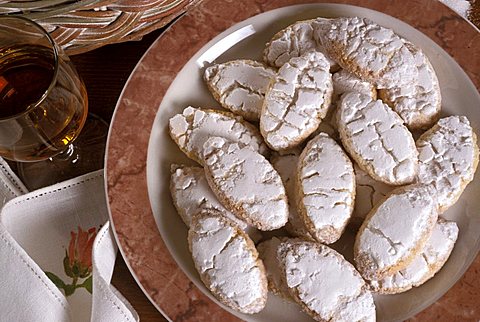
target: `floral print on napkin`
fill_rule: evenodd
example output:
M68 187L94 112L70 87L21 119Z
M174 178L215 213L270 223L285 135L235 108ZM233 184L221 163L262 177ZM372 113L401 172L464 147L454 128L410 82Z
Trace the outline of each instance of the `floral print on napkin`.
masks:
M65 256L63 260L63 266L66 275L72 279L68 284L52 272L44 272L49 278L59 289L63 290L66 296L70 296L79 288L85 288L90 293L92 293L92 252L93 244L97 232L95 227L90 228L85 232L81 227L77 227L78 232L71 231L68 249L65 250Z

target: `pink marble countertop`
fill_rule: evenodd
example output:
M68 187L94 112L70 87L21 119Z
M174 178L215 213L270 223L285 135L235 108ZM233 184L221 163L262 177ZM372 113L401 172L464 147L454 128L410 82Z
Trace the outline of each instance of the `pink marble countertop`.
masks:
M169 253L160 235L149 205L146 175L147 148L153 121L164 94L180 69L201 47L218 34L234 24L254 15L276 8L294 4L309 3L314 1L271 0L219 1L215 0L205 0L180 19L155 42L134 71L123 92L112 121L111 130L108 144L106 169L108 199L113 227L122 253L136 279L152 302L172 321L238 321L236 317L223 310L200 291L186 276ZM471 25L441 3L433 0L397 0L381 1L367 0L333 1L328 2L356 5L383 12L404 21L425 34L447 51L464 69L478 89L480 88L480 33ZM410 321L480 321L480 257L478 255L468 271L441 299L415 317ZM156 93L147 96L143 93Z

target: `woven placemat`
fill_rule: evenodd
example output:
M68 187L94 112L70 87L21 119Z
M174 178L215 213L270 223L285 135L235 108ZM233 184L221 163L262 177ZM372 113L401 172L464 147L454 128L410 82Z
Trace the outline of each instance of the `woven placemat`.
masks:
M154 30L162 27L186 11L192 6L200 2L202 0L79 0L75 1L69 0L21 0L5 1L0 0L0 14L19 15L34 20L44 27L63 48L70 55L82 53L103 46L107 44L139 39L144 35Z

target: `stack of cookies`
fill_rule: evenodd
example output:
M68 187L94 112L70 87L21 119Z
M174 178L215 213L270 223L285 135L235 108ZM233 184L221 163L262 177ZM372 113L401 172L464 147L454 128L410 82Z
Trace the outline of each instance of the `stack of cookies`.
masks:
M395 294L419 286L436 274L448 259L459 234L456 222L445 220L441 215L457 201L468 183L473 180L479 153L475 135L466 116L440 117L441 107L440 87L434 69L421 49L392 31L364 18L349 17L332 19L320 18L298 22L275 34L264 50L264 62L241 59L211 66L205 69L204 78L209 91L224 109L208 109L190 106L169 120L169 130L172 138L187 156L199 164L195 167L172 165L171 188L172 197L179 214L189 229L188 240L194 263L204 284L220 302L239 312L253 314L261 311L266 305L267 290L297 304L317 321L374 321L376 316L372 293ZM328 246L338 240L348 228L356 231L352 263Z

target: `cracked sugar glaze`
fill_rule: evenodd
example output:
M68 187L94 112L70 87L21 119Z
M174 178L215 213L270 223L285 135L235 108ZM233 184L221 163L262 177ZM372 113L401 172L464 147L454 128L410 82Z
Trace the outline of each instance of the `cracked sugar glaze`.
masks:
M480 129L480 116L477 109L480 104L480 97L472 83L452 58L428 37L406 24L387 15L374 11L352 6L329 4L309 4L292 6L271 11L251 18L233 26L213 39L196 53L178 74L164 97L158 110L150 138L147 162L147 180L150 202L159 231L169 251L188 278L207 296L218 303L221 307L241 319L249 321L311 321L310 317L300 311L298 306L284 301L270 293L265 310L255 315L243 315L229 309L217 302L201 282L192 262L187 243L187 229L176 212L169 193L170 163L197 165L182 153L168 135L168 120L173 116L180 113L188 106L208 108L217 108L218 106L202 78L204 69L214 63L223 63L231 60L244 59L261 60L266 43L278 32L296 21L311 19L321 16L329 17L356 16L369 18L379 25L391 28L400 35L420 47L429 58L437 74L442 92L442 117L450 115L466 115L475 129ZM480 207L480 187L475 178L462 195L459 201L445 213L446 220L455 220L459 227L459 237L449 260L439 273L426 284L402 294L391 296L375 296L378 321L391 321L407 319L433 303L457 281L472 261L480 243L480 219L477 211ZM341 250L344 245L333 244L337 250ZM352 252L351 248L346 247L347 252ZM352 257L347 253L346 259Z

